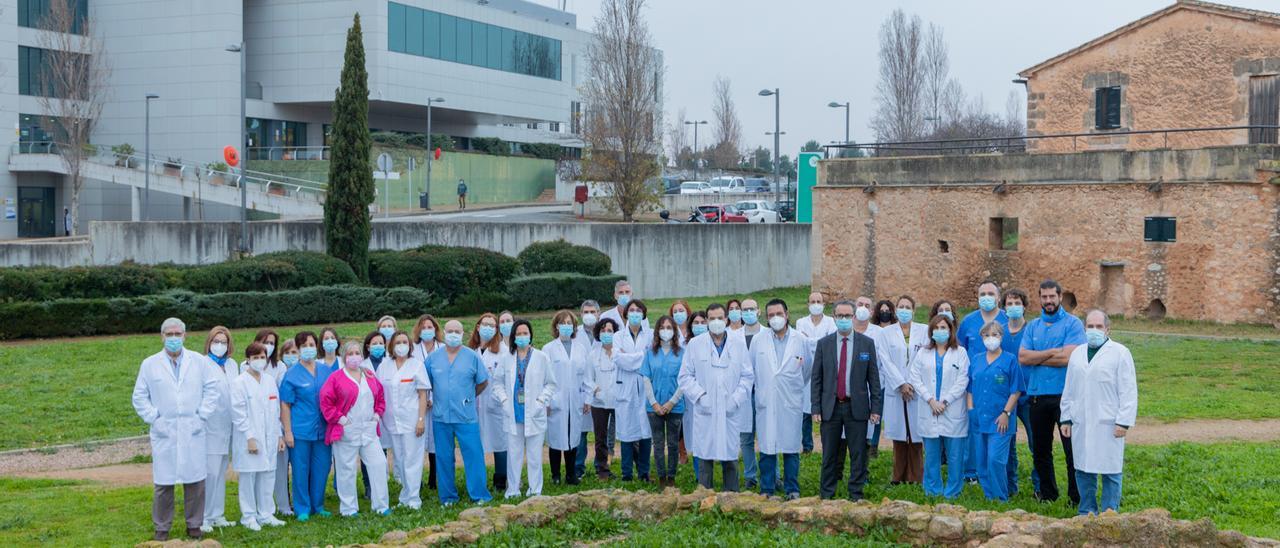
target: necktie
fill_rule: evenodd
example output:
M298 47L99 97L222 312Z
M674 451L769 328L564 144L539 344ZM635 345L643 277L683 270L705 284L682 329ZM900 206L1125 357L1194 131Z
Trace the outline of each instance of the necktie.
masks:
M841 337L841 344L837 377L837 399L842 400L847 399L847 389L846 385L847 367L847 337Z

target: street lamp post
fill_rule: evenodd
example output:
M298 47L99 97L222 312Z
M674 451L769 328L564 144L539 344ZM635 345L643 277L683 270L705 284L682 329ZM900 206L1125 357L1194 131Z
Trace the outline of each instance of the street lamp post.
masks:
M432 103L442 103L446 99L437 97L437 98L427 98L427 133L426 142L428 151L427 156L427 173L424 193L425 192L426 198L425 209L430 211L430 204L429 202L432 167L432 163L434 158L434 148L432 145L432 135L431 131L432 121Z
M844 145L850 145L850 102L842 103L832 101L828 105L829 108L844 108L846 112L845 121L845 132ZM841 155L843 158L843 149Z
M239 54L240 81L240 114L237 123L237 134L240 135L237 148L244 149L245 139L246 101L247 84L246 65L245 61L246 49L244 42L227 46L226 51ZM249 246L247 220L247 167L249 156L247 149L242 151L239 168L240 180L239 180L241 203L240 251L246 255L249 251Z
M146 93L145 97L144 156L145 154L144 167L144 185L145 191L144 196L143 221L149 221L149 208L150 186L149 182L151 167L151 156L149 142L150 100L159 98L159 95L154 93Z
M694 160L694 181L698 180L698 170L699 166L698 153L698 126L707 124L707 120L701 120L697 121L685 121L684 124L693 126L694 130L694 146L693 150ZM677 151L677 156L679 152Z
M775 129L773 133L774 141L773 163L774 179L775 184L780 185L780 181L779 177L780 167L779 155L781 130L780 129L780 88L776 88L772 90L764 89L758 92L758 96L773 96L775 99ZM788 194L790 190L788 187Z

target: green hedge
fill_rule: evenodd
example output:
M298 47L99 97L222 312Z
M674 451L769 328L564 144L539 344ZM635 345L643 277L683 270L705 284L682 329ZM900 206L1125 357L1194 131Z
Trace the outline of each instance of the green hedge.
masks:
M359 281L348 264L341 260L321 253L288 251L260 255L250 258L179 270L181 279L177 288L203 293L298 289L308 287L354 284Z
M604 303L612 301L614 284L624 276L610 274L599 276L589 276L576 273L567 273L561 272L529 275L514 279L507 284L508 294L513 302L518 303L521 310L553 310L565 308L577 308L584 300L591 299Z
M505 291L507 282L519 274L520 266L517 260L503 254L477 248L434 246L423 246L411 250L400 252L382 250L370 253L370 283L378 287L416 287L430 291L450 305L465 294Z
M328 286L282 291L203 294L181 291L138 297L97 299L61 299L44 302L21 302L0 304L0 339L35 338L156 332L165 318L178 317L186 322L189 330L199 330L221 325L233 328L361 321L387 314L400 317L415 316L425 311L438 309L441 303L429 292L413 288L376 288L349 286Z
M573 245L561 239L553 241L535 242L521 251L517 257L525 274L554 273L572 272L588 276L603 276L611 273L611 259L604 253L588 246Z
M65 296L85 298L103 298L146 295L161 292L171 287L171 282L163 270L148 266L127 263L113 266L54 268L43 267L25 268L0 268L0 302L51 300Z

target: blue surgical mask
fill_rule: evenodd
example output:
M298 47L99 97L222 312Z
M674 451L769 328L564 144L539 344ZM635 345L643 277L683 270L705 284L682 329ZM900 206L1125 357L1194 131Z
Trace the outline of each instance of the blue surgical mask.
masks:
M676 323L680 325L684 325L688 318L688 314L684 311L680 311L673 314L673 319Z
M940 345L946 344L949 340L950 336L950 331L948 330L938 329L932 332L932 338L934 342Z
M742 317L742 313L741 310L734 309L736 310L728 310L727 316L729 321L735 323L741 321Z
M611 332L602 332L600 335L600 342L605 345L612 345L614 338L614 334Z
M691 327L691 332L694 336L698 336L704 334L709 330L706 324L693 324Z
M954 317L951 311L941 311L940 310L939 315L943 316L950 320L954 321Z
M459 333L447 332L445 335L445 342L448 347L454 348L458 347L462 344L463 336Z
M978 302L980 309L985 312L989 312L995 309L996 305L996 298L993 296L985 295L979 297Z
M164 342L164 346L167 351L171 353L176 353L183 349L184 337L179 336L177 337L165 337Z
M526 335L527 336L518 336L514 337L514 340L516 347L522 349L528 347L531 342L531 337Z
M377 358L379 359L385 356L385 352L386 350L385 345L379 344L370 345L369 353L373 358Z
M287 354L282 357L283 361L287 367L293 367L299 363L299 355L295 354Z
M1106 334L1102 330L1096 329L1087 329L1085 334L1088 342L1089 347L1095 349L1101 346L1106 342L1107 338Z
M512 332L513 322L506 322L498 324L499 331L503 337L510 337Z
M308 361L312 361L316 359L317 353L317 349L314 347L304 347L300 349L300 356L301 360Z
M557 332L561 338L568 338L572 336L574 328L572 324L561 324L557 326Z
M633 326L639 326L643 320L643 313L638 311L630 311L627 315L628 323Z
M854 322L852 318L837 318L835 321L836 326L838 331L846 333L852 330Z
M332 353L336 351L339 345L337 339L326 339L321 343L326 353Z
M427 342L432 341L436 339L436 331L433 329L425 329L420 332L420 340L423 342Z
M1023 305L1008 305L1005 310L1007 316L1011 319L1023 319L1025 311Z
M395 328L391 327L383 327L378 329L378 331L385 339L390 340L395 332Z
M486 342L490 340L494 337L496 333L496 329L491 326L483 325L478 328L478 332L480 336L482 342Z
M631 295L627 294L622 294L624 295L620 295L616 298L617 304L623 307L627 306L631 301Z
M746 324L750 325L754 325L758 323L758 311L754 310L744 310L742 316L743 320Z
M912 321L914 313L913 310L907 309L896 309L896 316L899 322L904 324L909 323Z

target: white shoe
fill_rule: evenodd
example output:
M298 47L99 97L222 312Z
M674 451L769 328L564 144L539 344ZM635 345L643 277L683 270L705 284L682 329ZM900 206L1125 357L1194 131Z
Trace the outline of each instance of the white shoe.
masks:
M214 529L212 525L206 523L200 527L200 530L204 533L209 534L207 533L212 533Z
M273 515L258 520L260 524L273 527L285 525L285 522L277 518Z
M210 521L210 525L214 527L230 527L235 525L231 522L224 517L219 517Z
M261 531L261 527L255 520L250 519L246 520L242 520L242 525L247 528L253 531Z

